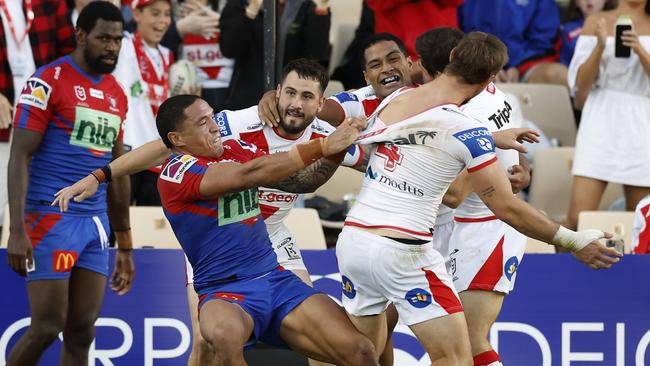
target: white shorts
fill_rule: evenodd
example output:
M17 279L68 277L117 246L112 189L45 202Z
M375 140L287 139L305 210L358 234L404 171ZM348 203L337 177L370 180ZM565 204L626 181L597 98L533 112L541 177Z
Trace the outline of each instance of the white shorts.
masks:
M410 325L464 311L450 277L445 268L442 255L434 249L432 244L410 245L350 227L344 227L337 241L336 253L343 286L342 304L348 313L357 316L377 315L383 313L390 302L395 305L402 323Z
M516 272L525 251L527 241L526 237L499 219L490 219L489 221L475 222L456 222L450 241L450 270L456 290L460 292L467 290L482 290L499 292L507 294L513 289L516 277Z
M287 270L302 270L307 271L302 258L300 250L293 239L288 229L284 225L280 225L277 231L270 236L271 242L280 266ZM185 255L186 285L193 284L193 269Z
M442 224L434 226L433 243L433 248L437 251L443 256L448 272L450 268L449 265L449 245L451 237L456 222L452 221Z

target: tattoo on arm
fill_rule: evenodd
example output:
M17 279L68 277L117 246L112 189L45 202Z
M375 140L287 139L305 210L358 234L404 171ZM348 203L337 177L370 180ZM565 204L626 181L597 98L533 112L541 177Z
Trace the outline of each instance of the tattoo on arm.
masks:
M286 192L297 193L311 193L326 182L335 172L339 165L331 163L325 159L320 159L314 163L295 173L293 175L282 181L271 185L271 188L275 188Z
M485 196L486 197L491 198L495 192L495 188L492 186L489 187L481 191L481 195Z
M361 164L358 165L354 167L354 169L363 173L365 173L367 169L369 162L370 159L372 155L371 152L372 152L370 148L366 145L358 145L358 147L362 150L363 154L362 160Z

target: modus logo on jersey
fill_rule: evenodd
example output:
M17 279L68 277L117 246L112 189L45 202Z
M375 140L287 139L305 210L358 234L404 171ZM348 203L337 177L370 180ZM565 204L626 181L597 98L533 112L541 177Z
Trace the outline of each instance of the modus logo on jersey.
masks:
M368 166L365 176L366 177L397 190L411 194L417 197L424 197L424 191L420 188L415 187L407 182L393 179L385 175L382 175L373 171L372 167Z
M32 77L26 83L19 98L18 103L32 106L46 111L52 90L51 86L40 78Z

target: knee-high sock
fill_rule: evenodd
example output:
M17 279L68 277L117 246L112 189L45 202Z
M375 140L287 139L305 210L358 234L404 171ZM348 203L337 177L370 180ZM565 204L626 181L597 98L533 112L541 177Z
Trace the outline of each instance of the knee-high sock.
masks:
M494 350L490 350L479 354L473 357L474 366L503 366L499 356Z

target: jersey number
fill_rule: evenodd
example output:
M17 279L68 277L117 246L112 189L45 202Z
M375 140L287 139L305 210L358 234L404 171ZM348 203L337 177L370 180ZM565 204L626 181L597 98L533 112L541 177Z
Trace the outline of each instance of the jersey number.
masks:
M403 155L401 154L399 146L391 144L380 144L377 148L375 154L385 160L385 169L388 171L394 171L398 165L401 165L403 157Z

